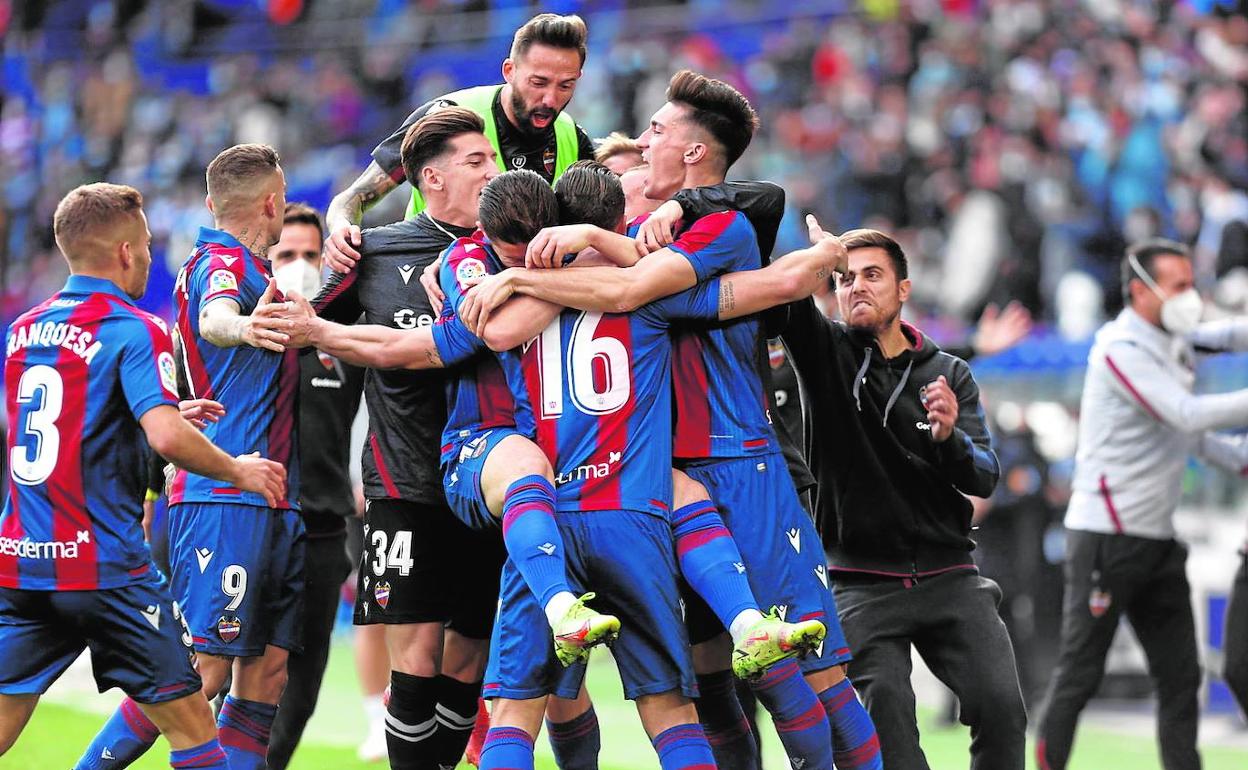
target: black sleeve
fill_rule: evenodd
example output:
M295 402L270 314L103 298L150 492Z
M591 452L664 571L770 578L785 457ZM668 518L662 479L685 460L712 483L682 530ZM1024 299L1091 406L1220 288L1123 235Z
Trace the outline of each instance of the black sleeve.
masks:
M348 325L355 323L363 313L363 307L359 298L358 281L360 268L358 264L346 273L333 273L330 278L311 303L318 316L332 322Z
M789 304L788 323L782 338L790 360L799 377L808 384L819 381L817 374L820 368L833 365L831 350L836 334L833 322L826 318L816 305L812 297Z
M154 451L150 451L147 469L147 490L154 492L158 495L163 495L165 481L164 470L167 461Z
M396 182L404 181L404 174L400 157L401 144L408 129L411 125L432 110L448 106L455 106L456 102L443 98L439 98L425 103L412 112L395 131L374 148L371 154L373 159L381 169L391 176Z
M578 124L576 127L576 131L578 143L578 160L593 160L595 153L593 143L591 139L582 127Z
M687 221L691 222L706 215L727 209L743 212L754 227L764 265L768 264L774 247L779 226L784 214L785 196L783 188L766 181L729 181L718 185L681 190L674 198L681 205Z
M937 445L938 466L944 478L965 494L986 498L991 496L997 483L1000 471L998 459L993 451L984 413L980 404L979 391L968 366L963 361L957 361L949 383L957 398L959 413L951 436Z

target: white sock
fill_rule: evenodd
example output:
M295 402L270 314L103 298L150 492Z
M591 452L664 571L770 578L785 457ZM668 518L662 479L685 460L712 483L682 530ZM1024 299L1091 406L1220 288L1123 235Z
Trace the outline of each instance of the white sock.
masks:
M370 727L375 724L384 723L386 712L386 707L384 701L384 693L380 693L373 695L367 695L363 696L362 701L363 709Z
M742 637L748 628L765 616L757 609L748 609L740 612L731 622L729 628L729 632L733 640L734 644L740 642Z
M577 597L567 591L560 591L553 596L544 607L544 611L550 625L553 629L559 621L563 619L567 612L573 605L577 601Z

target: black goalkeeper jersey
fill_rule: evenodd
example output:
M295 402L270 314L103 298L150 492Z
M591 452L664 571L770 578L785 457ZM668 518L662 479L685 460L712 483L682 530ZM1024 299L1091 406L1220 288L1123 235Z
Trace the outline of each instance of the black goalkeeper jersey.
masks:
M555 122L539 133L529 133L516 128L506 116L500 100L501 88L491 105L498 132L499 148L506 169L528 169L537 173L549 182L553 182L556 162ZM395 182L402 183L405 179L400 153L403 138L411 125L429 112L458 104L444 96L421 105L406 118L401 126L373 150L372 158ZM594 159L593 143L584 130L577 124L578 160Z
M369 429L362 455L362 472L365 496L369 499L398 499L428 505L445 505L439 462L440 436L446 421L446 374L441 370L367 370L365 377L365 398L369 419ZM349 273L334 275L313 302L319 316L348 325L363 317L362 321L404 330L432 325L437 317L419 280L422 272L457 237L468 235L472 230L434 222L426 212L414 219L363 231L360 259Z

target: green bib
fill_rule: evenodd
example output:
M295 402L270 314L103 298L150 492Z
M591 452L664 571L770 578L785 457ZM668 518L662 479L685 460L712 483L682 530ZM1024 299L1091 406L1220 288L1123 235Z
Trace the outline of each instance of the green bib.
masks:
M475 112L482 117L485 125L485 135L496 152L496 158L500 171L507 171L499 143L497 126L493 115L492 106L495 96L503 86L495 85L469 88L441 97ZM557 117L554 124L556 143L556 161L554 179L558 179L578 158L579 146L574 120L565 112L561 112ZM426 204L419 190L413 185L411 199L405 216L409 219L413 218L426 208Z

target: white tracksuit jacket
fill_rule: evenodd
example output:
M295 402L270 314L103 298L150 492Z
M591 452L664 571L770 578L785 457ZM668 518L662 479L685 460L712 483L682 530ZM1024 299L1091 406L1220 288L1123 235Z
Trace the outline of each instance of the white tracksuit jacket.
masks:
M1173 516L1180 497L1181 479L1188 456L1193 453L1236 472L1248 473L1248 437L1223 435L1214 431L1248 427L1248 389L1223 394L1193 395L1194 366L1197 353L1248 350L1248 318L1206 322L1187 338L1176 337L1151 324L1129 308L1099 329L1090 353L1083 393L1072 496L1064 521L1068 529L1162 539L1174 537Z

